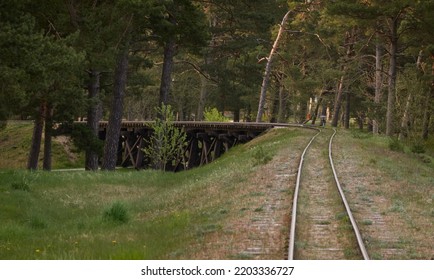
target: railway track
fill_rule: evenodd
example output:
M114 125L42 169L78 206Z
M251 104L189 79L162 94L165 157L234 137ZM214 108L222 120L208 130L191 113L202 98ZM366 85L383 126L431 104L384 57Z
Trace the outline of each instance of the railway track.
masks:
M338 179L337 173L333 163L332 154L332 143L337 130L318 130L318 134L314 135L306 146L301 157L298 170L294 194L289 238L288 259L351 259L362 258L368 261L369 257L357 225ZM328 149L328 156L324 151ZM328 138L326 134L331 134Z

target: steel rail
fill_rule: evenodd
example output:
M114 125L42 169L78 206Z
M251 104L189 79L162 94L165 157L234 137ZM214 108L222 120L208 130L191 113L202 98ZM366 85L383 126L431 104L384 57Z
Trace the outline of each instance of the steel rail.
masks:
M289 241L288 256L288 260L294 260L295 238L296 221L298 202L298 197L300 186L301 177L303 164L305 155L312 143L315 139L322 131L319 129L317 129L319 132L311 138L310 142L308 143L303 152L300 160L295 188L293 201L291 223L290 228ZM333 135L330 137L328 149L329 149L329 159L330 163L333 173L335 182L345 208L348 215L354 231L358 244L360 250L364 259L369 261L369 256L363 242L363 239L361 235L348 203L346 199L342 188L339 182L332 158L332 144L334 137L337 132L335 128Z
M332 157L332 143L333 139L337 132L335 128L334 130L333 128L334 132L330 139L329 144L329 159L332 169L335 181L342 200L345 207L355 233L359 248L365 260L369 260L370 259L368 253L364 244L363 239L361 235L356 222L353 216L350 208L345 196L342 188L339 182L337 174L334 165Z
M317 136L321 133L321 129L315 129L319 132L313 136L310 141L306 146L301 156L298 170L295 189L294 194L292 212L291 223L290 228L289 243L288 256L288 260L293 260L294 258L295 236L296 214L298 201L298 196L300 185L302 169L305 155L310 146Z

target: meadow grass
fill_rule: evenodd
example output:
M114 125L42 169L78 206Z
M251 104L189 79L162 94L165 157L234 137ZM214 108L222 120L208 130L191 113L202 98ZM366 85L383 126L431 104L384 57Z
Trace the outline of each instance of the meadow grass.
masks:
M167 173L149 170L138 171L132 170L122 170L114 172L87 172L83 171L63 172L32 172L21 170L0 170L0 219L2 223L0 230L0 259L176 259L189 254L190 245L198 242L209 233L220 230L228 216L240 214L231 210L231 206L237 203L234 199L234 195L249 175L253 173L258 163L255 157L257 149L262 149L263 157L273 157L284 145L288 145L293 137L308 136L305 132L297 130L275 130L244 145L238 146L213 163L200 168L177 173Z
M21 122L9 122L4 129L0 129L0 169L14 169L25 168L27 163L28 155L30 149L33 129L33 123L28 121L23 121ZM53 169L84 167L84 153L75 151L72 146L73 151L66 151L64 146L54 136L52 143L52 165ZM40 158L40 164L42 167L42 159L44 146L42 140Z
M353 190L352 200L358 201L356 216L363 212L369 213L369 211L379 214L387 229L380 232L375 232L380 225L368 217L360 217L361 231L369 232L374 238L367 248L369 253L379 258L386 258L407 259L417 255L420 258L430 259L434 257L432 249L434 242L432 236L433 222L431 213L434 209L432 200L434 196L434 161L431 153L434 147L429 145L431 139L426 142L426 152L422 155L412 152L411 146L405 142L399 143L398 149L395 142L386 137L369 135L365 133L340 130L335 142L334 147L336 162L343 162L337 166L341 182L347 185L348 189ZM406 239L410 245L405 247L401 252L397 251L391 256L383 253L383 247L377 245L383 240L392 239ZM387 246L393 249L395 245L387 243ZM417 254L411 251L416 250Z

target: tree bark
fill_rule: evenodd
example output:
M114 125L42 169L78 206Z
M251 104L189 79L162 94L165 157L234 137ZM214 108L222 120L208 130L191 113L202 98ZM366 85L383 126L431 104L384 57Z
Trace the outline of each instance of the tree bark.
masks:
M39 111L36 117L32 136L32 142L29 154L28 164L27 165L27 169L32 170L37 170L38 168L38 163L41 145L42 140L42 136L44 124L45 107L45 102L41 102Z
M261 88L260 98L258 106L258 110L256 120L256 122L260 122L262 121L262 117L264 113L264 109L266 100L266 95L269 83L270 76L272 63L274 56L275 52L277 51L278 45L288 18L292 11L288 11L284 16L280 25L279 31L269 55L267 59L267 62L263 78L263 80Z
M113 97L108 125L106 135L103 158L102 169L111 171L115 170L117 159L117 154L120 135L121 126L123 110L123 100L124 98L127 80L128 62L128 43L120 53L117 62L114 80Z
M339 121L340 109L342 105L344 90L345 77L348 66L345 63L342 67L343 74L339 82L336 100L335 101L334 112L332 120L332 125L333 127L337 127ZM350 59L354 54L354 46L356 33L356 29L354 27L350 32L346 32L345 38L346 54L346 60L349 61Z
M345 129L349 129L350 127L350 119L351 113L350 115L351 105L351 96L349 92L347 92L345 93L346 101L345 113L344 120L344 125Z
M312 125L315 125L317 117L318 117L319 108L322 103L323 98L322 95L324 93L320 93L319 97L317 97L317 103L312 116ZM324 104L323 106L325 106Z
M383 73L382 57L383 53L383 47L381 43L377 42L376 47L376 54L375 58L376 58L375 80L375 93L374 102L376 105L380 104L382 96ZM373 119L373 133L378 135L379 133L379 122L377 119Z
M159 105L164 104L166 105L168 103L169 99L170 90L172 79L171 77L173 68L173 60L175 55L176 49L176 44L174 39L170 39L165 45L164 50L164 57L162 73L160 86Z
M272 123L276 123L278 119L279 110L280 98L280 88L279 91L273 91L273 95L270 113L270 122Z
M409 124L408 126L409 118L409 113L410 107L412 100L412 93L411 90L408 94L404 111L401 122L401 127L399 135L399 140L402 140L408 136L409 130Z
M100 89L100 77L101 73L94 70L89 71L89 76L90 80L88 86L88 94L89 106L87 114L87 125L91 132L94 137L98 137L99 127L99 122L102 116L101 103L99 95ZM99 156L97 151L91 149L87 149L85 153L85 170L95 171L98 170L99 160Z
M286 120L285 112L286 104L285 87L281 84L279 87L279 105L278 116L278 120L277 118L278 123L284 123Z
M394 18L390 20L390 38L389 55L390 57L388 79L389 77L388 84L388 98L387 102L386 125L386 135L391 137L394 133L394 125L395 105L396 77L397 75L396 70L398 42L398 24L399 18Z
M431 85L430 91L427 94L426 106L424 111L423 122L422 139L427 140L429 136L429 129L431 120L431 116L433 109L434 91L434 61L432 64L432 73L433 79ZM434 54L430 57L434 60Z
M43 166L43 170L47 171L51 171L52 167L52 140L53 120L52 116L53 114L52 109L53 109L51 104L49 103L48 102L46 107L45 114L45 119L44 140L44 149Z
M208 82L207 78L202 75L200 75L200 80L201 84L200 91L200 98L198 104L197 114L196 119L198 121L202 121L204 117L204 113L206 100L208 93L207 88Z
M334 106L333 116L331 125L334 127L337 127L338 125L340 113L340 109L342 105L343 95L343 91L344 75L342 75L338 85L338 89L336 98Z

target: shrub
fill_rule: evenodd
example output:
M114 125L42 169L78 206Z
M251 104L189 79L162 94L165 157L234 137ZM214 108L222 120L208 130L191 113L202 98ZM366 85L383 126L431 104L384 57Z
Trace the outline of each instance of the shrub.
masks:
M416 143L412 145L411 150L414 153L418 154L422 154L426 152L424 145L421 143Z
M217 108L206 108L204 112L204 117L205 121L216 122L228 122L229 120L228 118L224 117L224 115L223 114L219 112Z
M123 203L119 202L115 202L108 208L104 211L103 216L104 220L111 221L119 223L124 223L128 222L129 218L129 216L127 208Z
M397 138L396 137L392 137L390 138L389 139L389 149L392 151L399 152L403 152L404 150L404 146L401 141Z
M263 148L260 146L256 148L255 149L253 153L254 165L254 166L261 165L268 163L272 158L272 156L265 152Z
M161 118L156 119L155 123L151 125L153 132L148 143L147 147L142 150L149 157L154 168L165 171L167 163L171 161L177 161L182 160L182 154L187 143L187 136L184 130L176 128L173 123L174 115L170 105L166 105L162 104L161 108L157 108L157 113Z
M31 180L25 175L20 175L18 179L10 184L10 186L13 190L26 191L30 191L30 182Z
M30 191L30 187L28 183L24 181L20 181L22 182L15 182L11 184L11 188L15 190L28 191Z

